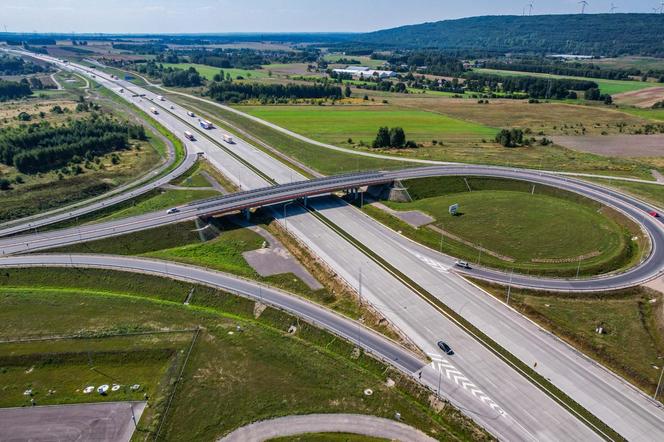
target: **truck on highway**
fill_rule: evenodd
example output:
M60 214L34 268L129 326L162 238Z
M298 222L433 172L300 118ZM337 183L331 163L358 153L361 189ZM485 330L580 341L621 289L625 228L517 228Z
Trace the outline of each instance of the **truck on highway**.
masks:
M213 128L213 127L212 123L206 120L200 120L199 118L199 123L201 127L208 130Z
M222 138L226 143L233 144L234 142L232 136L231 136L228 134L222 134Z
M185 138L189 139L191 141L195 141L195 137L194 136L191 132L187 131L185 131L184 134Z
M158 113L157 109L155 107L151 107L150 110L153 114L157 115Z

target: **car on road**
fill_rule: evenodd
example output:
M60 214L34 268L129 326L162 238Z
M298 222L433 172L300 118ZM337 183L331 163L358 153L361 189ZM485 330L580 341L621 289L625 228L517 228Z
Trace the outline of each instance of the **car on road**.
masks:
M465 261L457 260L455 263L456 266L462 268L467 269L471 269L471 267L469 263Z
M177 208L171 208L167 210L167 214L174 214L179 212L181 211Z
M653 217L659 217L659 213L655 211L649 211L649 215Z
M448 355L452 355L455 353L454 352L449 345L445 342L441 340L437 342L438 347L446 354Z
M194 112L190 111L187 112L188 116L192 117L196 117L195 116Z

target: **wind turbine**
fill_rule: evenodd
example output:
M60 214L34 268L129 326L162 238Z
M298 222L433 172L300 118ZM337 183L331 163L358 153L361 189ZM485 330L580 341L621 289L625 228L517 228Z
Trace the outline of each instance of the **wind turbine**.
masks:
M533 15L532 14L533 8L533 4L532 2L528 4L529 10L529 16Z
M614 13L616 9L619 9L613 4L615 3L611 3L610 13Z
M584 14L585 12L585 8L590 4L585 0L583 0L578 2L581 6L581 14Z

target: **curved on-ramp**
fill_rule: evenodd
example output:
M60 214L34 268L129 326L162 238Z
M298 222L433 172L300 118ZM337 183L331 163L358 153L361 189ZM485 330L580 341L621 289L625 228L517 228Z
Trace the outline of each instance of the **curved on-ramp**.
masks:
M436 440L417 429L400 422L384 418L366 415L352 414L312 414L310 415L301 415L289 416L256 422L237 429L226 436L218 440L218 442L260 442L274 438L300 435L310 433L349 433L407 442L435 442Z

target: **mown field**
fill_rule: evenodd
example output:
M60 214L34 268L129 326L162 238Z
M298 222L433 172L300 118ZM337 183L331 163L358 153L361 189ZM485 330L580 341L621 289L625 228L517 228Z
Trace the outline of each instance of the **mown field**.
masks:
M408 379L363 354L353 353L353 347L322 331L272 309L255 311L255 303L208 288L196 286L189 306L182 305L182 295L186 295L192 285L149 276L124 274L112 271L55 269L44 268L35 270L9 270L0 277L0 315L7 326L0 326L1 336L30 336L50 334L89 334L100 338L112 333L140 330L144 331L200 328L179 383L175 382L186 353L178 351L177 369L151 373L160 380L158 391L150 391L147 408L132 440L152 439L163 418L164 422L159 438L163 440L213 440L249 422L286 415L322 412L345 412L370 414L390 418L399 410L403 421L443 440L488 440L488 436L450 406L436 412L429 405L429 393L421 390ZM92 368L65 364L48 368L60 372L61 376L79 375L81 383ZM65 342L58 344L57 351L79 349L81 340L67 347ZM149 361L138 359L135 370L148 370ZM96 281L97 288L103 280L105 293L88 288ZM30 373L38 377L43 367L36 364ZM392 388L385 385L388 376L397 382ZM372 397L362 394L365 387L374 390ZM15 375L13 370L0 373L0 378ZM172 392L174 398L169 410L165 407ZM297 327L295 334L286 333L291 324ZM56 285L65 282L69 289L59 290ZM136 371L130 366L127 372L128 378ZM21 320L29 313L31 321ZM40 351L49 352L47 344Z
M650 395L654 393L662 367L661 355L664 351L664 326L661 293L641 287L621 291L590 294L555 293L532 291L512 288L510 294L510 305L534 320L544 327L636 385ZM495 296L504 301L506 296L505 288L475 281ZM600 335L594 330L601 325L606 332ZM660 389L659 400L664 394Z
M422 143L440 139L449 142L479 142L483 139L493 139L498 129L460 120L439 114L412 109L406 109L389 106L363 106L238 106L239 110L277 124L316 140L337 145L348 145L349 137L355 143L362 142L369 146L374 139L379 126L399 126L403 128L408 139Z
M524 72L489 69L482 68L472 70L481 73L492 74L504 76L528 76L548 78L566 78L582 80L589 80L597 83L602 93L611 95L653 87L657 86L657 83L626 80L618 80L600 79L559 75L551 74Z
M611 271L634 263L640 256L639 243L631 240L630 228L638 232L627 220L609 209L581 197L554 189L516 181L477 178L442 177L404 181L414 201L409 203L382 202L397 211L417 210L430 215L436 220L427 227L414 228L375 207L367 208L368 213L415 240L435 249L472 262L515 271L562 276L575 276L578 268L580 275ZM451 216L447 210L451 204L460 204L459 215Z
M163 67L170 67L180 69L187 69L190 67L194 67L202 76L211 81L216 74L223 70L225 74L230 74L234 81L238 76L242 76L245 79L258 79L268 77L268 69L255 70L251 70L231 68L219 68L212 66L193 63L163 63Z

